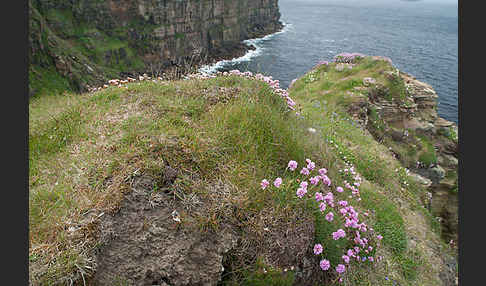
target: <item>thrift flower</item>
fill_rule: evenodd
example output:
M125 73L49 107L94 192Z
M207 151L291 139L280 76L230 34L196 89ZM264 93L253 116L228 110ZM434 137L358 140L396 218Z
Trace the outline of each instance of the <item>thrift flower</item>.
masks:
M322 253L323 249L322 245L320 244L315 244L314 249L314 254L317 255Z
M341 264L338 264L337 268L336 266L336 271L341 274L341 273L345 272L345 265Z
M280 178L277 178L274 182L274 186L278 188L279 188L282 183L282 178L278 177Z
M307 190L308 183L306 182L308 181L304 181L300 183L300 187Z
M302 169L300 173L305 175L309 175L309 169L305 167L303 168Z
M315 176L315 177L310 178L310 183L314 185L317 185L319 182L320 177L319 176Z
M311 159L306 159L307 165L307 170L308 168L311 172L315 167L315 163L310 160Z
M333 238L334 240L338 240L340 238L345 237L345 231L341 229L337 230L337 231L332 233Z
M329 221L330 223L332 221L334 216L332 212L329 212L325 217L325 219Z
M298 163L296 161L292 160L290 162L289 160L288 167L291 171L294 171L297 167Z
M324 211L326 208L326 204L323 202L321 202L319 206L321 212L325 212Z
M322 168L318 170L319 174L322 176L326 174L327 173L327 169L323 168Z
M337 187L336 191L340 193L344 191L342 187Z
M342 207L346 207L348 204L348 202L346 201L339 201L338 204Z
M318 192L316 192L315 195L316 201L318 202L324 199L322 193Z
M349 256L345 255L342 256L342 257L345 263L349 264L350 259Z
M320 266L322 270L328 270L330 267L330 262L328 260L324 259L320 261Z
M261 186L263 190L264 189L269 185L269 182L265 179L264 178L261 182Z
M332 185L331 184L331 180L325 175L321 175L321 178L324 184L326 184L328 186Z
M299 198L302 198L307 192L307 190L302 188L298 188L297 192L296 193Z

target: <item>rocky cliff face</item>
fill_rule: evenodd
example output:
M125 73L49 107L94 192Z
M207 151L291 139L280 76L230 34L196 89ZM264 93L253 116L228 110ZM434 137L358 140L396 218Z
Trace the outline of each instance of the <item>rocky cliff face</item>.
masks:
M442 225L442 236L447 241L457 241L458 227L458 201L457 197L458 187L458 129L457 125L438 116L437 111L437 100L438 96L431 86L418 80L414 77L398 70L385 72L385 76L391 84L387 87L375 82L374 78L367 78L368 92L369 98L349 110L354 114L355 118L361 121L375 138L379 142L387 146L408 170L416 183L423 186L427 191L423 199L424 203ZM388 98L387 96L393 88L397 90L404 88L400 98Z
M99 83L121 72L161 71L172 65L182 66L199 62L234 56L236 51L242 51L242 40L274 32L281 28L278 0L112 0L104 1L82 0L77 1L41 0L31 0L30 5L30 44L31 82L39 79L41 71L36 71L36 67L48 69L66 79L71 87L83 90L91 82ZM83 79L83 75L90 75L87 80Z

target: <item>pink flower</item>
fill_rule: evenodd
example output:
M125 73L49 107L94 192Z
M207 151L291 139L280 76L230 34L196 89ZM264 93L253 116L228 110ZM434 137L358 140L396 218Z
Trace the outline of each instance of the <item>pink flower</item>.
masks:
M338 204L342 207L346 207L348 204L348 202L346 201L339 201Z
M377 235L377 239L380 240L384 237L380 235Z
M329 204L332 203L334 198L332 193L330 192L328 192L324 197L325 202Z
M302 198L307 192L307 190L302 188L298 188L297 192L296 193L299 198Z
M338 240L340 238L345 237L345 231L341 229L337 230L337 231L332 233L332 236L334 240Z
M342 256L342 257L344 261L344 262L348 264L350 260L349 256L345 255Z
M368 256L368 260L371 262L375 261L374 260L374 258L370 256L369 258Z
M311 159L306 159L306 161L308 164L307 163L307 167L311 172L315 167L315 163L310 160Z
M319 174L322 176L326 174L327 173L327 169L323 168L322 168L318 170Z
M319 182L320 178L319 176L315 176L315 177L310 178L310 183L314 185L317 185Z
M291 171L294 171L297 167L298 163L296 161L292 160L290 162L289 160L288 167Z
M303 167L300 173L305 175L309 175L309 171L308 168L304 167L304 169Z
M318 192L316 192L315 195L316 201L318 202L322 200L323 200L323 196L322 193Z
M336 271L341 274L341 273L345 272L345 265L341 264L338 264L337 268L336 266Z
M330 262L328 260L324 259L320 261L320 266L322 270L328 270L330 267Z
M320 244L315 244L314 249L314 254L317 255L322 253L323 249L322 245Z
M321 212L324 212L326 208L326 204L323 202L321 202L319 206Z
M331 181L328 176L324 175L321 175L321 178L324 184L327 184L325 185L329 186L331 185Z
M332 221L334 216L332 212L329 212L325 217L325 219L329 221L330 223Z
M300 187L307 190L308 183L306 182L308 181L304 181L300 183Z
M264 189L269 185L269 182L265 179L264 178L261 182L261 188Z
M342 207L339 211L341 214L342 215L344 216L347 212L347 210L343 208Z
M336 191L340 193L344 191L342 187L337 187Z
M280 177L276 179L273 184L274 184L275 187L279 188L282 183L282 177L281 179Z

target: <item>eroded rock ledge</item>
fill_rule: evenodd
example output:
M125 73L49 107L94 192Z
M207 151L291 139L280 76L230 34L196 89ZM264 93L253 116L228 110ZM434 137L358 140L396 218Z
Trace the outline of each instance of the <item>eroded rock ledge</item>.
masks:
M458 186L458 129L457 125L438 116L437 111L437 94L431 86L406 73L400 71L397 69L393 72L385 72L386 78L391 81L402 79L406 89L406 96L401 100L385 98L389 91L371 78L367 79L364 85L368 86L368 98L355 105L350 111L358 121L368 129L378 141L388 146L395 155L409 171L412 178L427 189L429 193L422 199L433 215L440 221L443 227L442 236L447 241L457 241L458 225L458 202L457 198ZM415 153L426 153L416 161L410 161L411 158L417 157ZM403 157L403 150L408 150L408 154ZM424 151L428 146L429 150ZM397 150L402 148L402 152Z

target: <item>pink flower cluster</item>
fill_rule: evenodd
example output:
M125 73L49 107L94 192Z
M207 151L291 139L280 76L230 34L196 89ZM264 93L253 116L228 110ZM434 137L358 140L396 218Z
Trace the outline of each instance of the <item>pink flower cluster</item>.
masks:
M298 198L307 200L313 197L317 203L318 207L320 211L328 222L335 221L335 212L342 217L334 223L341 224L343 226L330 234L333 240L345 239L355 246L344 252L342 256L343 264L336 264L335 269L338 275L342 275L350 265L351 261L361 262L368 261L372 263L381 259L373 257L374 252L382 239L381 235L375 235L373 228L369 227L366 223L359 220L359 214L349 201L343 199L337 200L335 196L345 196L348 189L353 194L349 198L356 198L359 202L359 187L362 180L351 165L340 171L345 178L353 182L352 184L344 180L345 188L337 186L335 195L331 187L331 180L327 175L327 169L323 168L318 168L313 160L305 159L306 165L301 169L300 173L304 178L296 180L299 182L296 194ZM319 243L314 245L313 251L315 255L325 255L324 247ZM320 266L322 270L327 270L331 268L331 262L325 258L320 261ZM288 162L287 168L291 171L295 171L298 165L297 161L292 160ZM278 177L273 183L278 188L282 183L282 179ZM313 196L306 196L312 188L320 188L315 191ZM263 189L270 184L267 180L263 180L261 184ZM330 209L327 213L325 213L329 206ZM316 170L318 174L312 175ZM291 187L292 183L287 185ZM369 215L367 211L365 216ZM322 182L321 186L318 185Z
M359 186L361 185L362 179L356 172L353 168L355 167L348 164L348 167L343 170L339 170L345 178L344 183L345 187L351 191L352 196L357 197L358 202L359 201L361 200L359 190ZM353 183L352 184L348 182L348 180L353 181ZM342 188L337 192L343 192Z
M336 240L337 240L346 236L346 234L344 230L340 229L338 230L337 231L332 233L333 239Z

